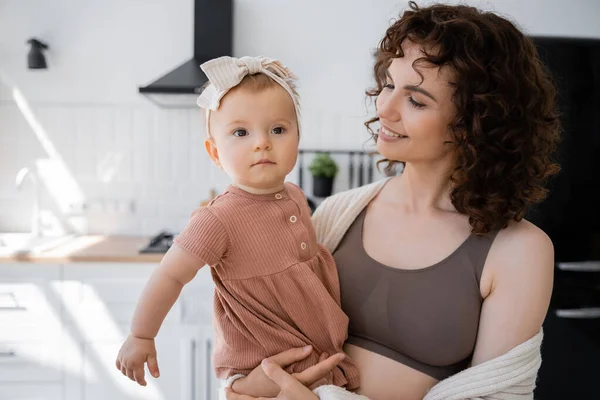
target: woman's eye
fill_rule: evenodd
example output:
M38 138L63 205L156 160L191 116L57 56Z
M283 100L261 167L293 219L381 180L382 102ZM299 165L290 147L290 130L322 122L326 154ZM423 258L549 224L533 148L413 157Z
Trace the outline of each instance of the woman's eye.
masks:
M240 137L247 136L247 131L243 129L239 129L233 132L233 136Z
M413 107L421 109L420 108L426 107L425 106L425 104L420 103L416 101L411 97L408 97L409 101Z
M388 89L389 90L394 90L395 88L395 86L394 85L390 83L386 83L384 86L384 88Z
M285 131L286 130L282 127L277 127L272 129L272 133L277 135L279 134L283 134Z

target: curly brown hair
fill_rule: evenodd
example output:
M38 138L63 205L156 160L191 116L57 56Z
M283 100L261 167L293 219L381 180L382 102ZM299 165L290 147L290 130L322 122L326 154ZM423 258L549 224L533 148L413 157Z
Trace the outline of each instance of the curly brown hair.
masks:
M552 160L560 138L560 125L556 102L556 90L548 72L540 60L534 43L509 21L493 13L462 5L437 5L421 8L411 1L408 9L387 30L378 48L374 70L376 87L365 92L370 97L378 97L386 83L385 73L393 58L404 56L401 45L406 39L422 47L424 55L413 63L413 69L424 77L414 66L417 62L438 67L451 67L454 92L452 99L457 111L456 116L449 125L449 131L456 150L455 163L450 178L453 184L450 197L457 211L468 216L473 233L482 234L507 227L511 220L520 221L530 206L544 199L548 191L544 186L548 178L559 171L559 165ZM376 116L365 123L373 138L378 139L370 124L379 120ZM399 161L383 160L387 171Z

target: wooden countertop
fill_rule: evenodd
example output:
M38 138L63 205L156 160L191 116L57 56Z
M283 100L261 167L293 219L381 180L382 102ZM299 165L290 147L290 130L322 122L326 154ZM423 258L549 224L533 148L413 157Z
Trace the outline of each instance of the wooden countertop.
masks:
M29 252L23 251L0 255L0 263L26 262L43 263L93 262L120 262L143 263L159 263L164 254L140 254L139 250L148 244L150 237L116 236L87 235L89 236L76 236L68 239L62 244L48 250L37 252Z

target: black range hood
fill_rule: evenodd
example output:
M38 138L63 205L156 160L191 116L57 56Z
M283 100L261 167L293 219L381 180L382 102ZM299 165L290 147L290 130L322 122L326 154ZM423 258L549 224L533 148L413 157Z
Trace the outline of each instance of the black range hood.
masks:
M173 108L194 107L201 88L208 80L199 65L213 58L232 54L233 18L232 0L194 0L194 50L193 57L170 72L144 87L139 87L139 92L161 107Z

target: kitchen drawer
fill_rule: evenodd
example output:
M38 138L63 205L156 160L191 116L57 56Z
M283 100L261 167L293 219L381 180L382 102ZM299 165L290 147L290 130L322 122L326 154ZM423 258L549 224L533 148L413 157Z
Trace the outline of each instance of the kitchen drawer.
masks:
M135 303L157 264L132 264L110 263L71 263L64 265L63 279L64 289L75 302L94 302L98 300L117 303Z
M115 279L80 282L65 282L63 293L64 310L63 319L66 324L78 324L90 319L98 321L109 320L116 324L130 323L143 287L125 282L119 282ZM181 319L181 303L176 302L165 319L165 324L178 323ZM128 299L119 299L119 291L137 294Z
M39 264L24 262L19 262L17 263L0 263L0 281L20 281L26 279L28 280L33 277L37 280L47 281L58 280L60 279L60 264Z
M91 315L109 316L115 324L130 324L137 302L152 272L157 265L153 264L119 264L77 263L64 265L64 280L61 284L61 297L65 308L64 317L65 322L72 323L78 319L87 318ZM164 324L191 323L211 323L213 292L214 286L209 268L207 267L200 270L196 276L183 290L179 299L173 306L165 320Z
M33 341L58 339L63 333L63 329L58 316L51 314L45 315L37 320L34 315L26 312L4 313L0 312L0 343L18 341Z
M4 386L4 382L21 382L25 383L44 382L60 382L63 380L62 363L62 353L60 342L56 341L29 341L27 342L4 342L0 343L0 387Z
M64 279L61 285L61 296L65 308L64 321L69 324L88 319L92 316L111 321L115 324L130 323L138 300L156 264L126 264L78 263L64 265ZM180 304L176 303L165 320L165 324L180 322L181 316Z
M25 383L27 384L19 383L2 383L0 386L0 399L5 400L63 400L64 396L64 391L62 385L56 384L37 384Z
M181 308L181 322L185 324L204 325L212 326L214 290L214 283L211 276L209 267L205 267L199 271L194 279L184 287L180 296L179 301Z
M57 289L57 281L32 278L2 277L0 281L0 341L11 340L22 341L61 336L61 320L62 307L59 300L59 293Z
M189 344L191 339L197 336L201 328L195 327L178 327L168 326L161 329L155 341L161 376L157 379L150 376L146 367L146 379L149 385L143 388L120 373L115 366L116 358L125 336L107 338L87 337L81 343L83 357L79 374L68 374L65 379L65 400L176 400L183 399L206 400L202 397L198 397L202 387L199 381L192 382L188 379L192 376L198 379L202 376L195 368L206 365L205 360L198 360L198 365L192 365L188 362L183 361L191 357ZM194 383L198 387L196 396L192 397L188 390ZM126 333L127 327L119 325L118 330Z

